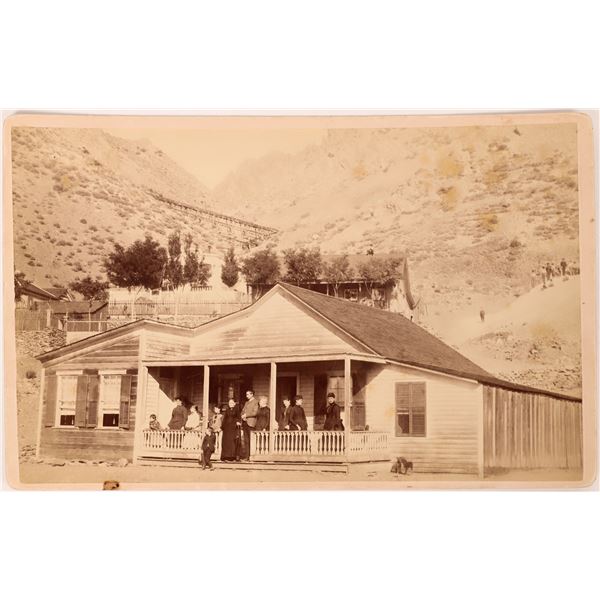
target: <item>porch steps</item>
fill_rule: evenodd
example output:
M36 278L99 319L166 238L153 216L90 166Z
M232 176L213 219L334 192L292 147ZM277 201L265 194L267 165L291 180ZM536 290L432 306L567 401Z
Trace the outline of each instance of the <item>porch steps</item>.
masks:
M261 471L308 471L348 473L348 465L341 463L313 462L309 463L287 462L282 461L272 462L225 462L214 460L212 462L214 469L232 470ZM139 458L138 465L147 465L192 468L199 469L198 462L196 459L173 458Z

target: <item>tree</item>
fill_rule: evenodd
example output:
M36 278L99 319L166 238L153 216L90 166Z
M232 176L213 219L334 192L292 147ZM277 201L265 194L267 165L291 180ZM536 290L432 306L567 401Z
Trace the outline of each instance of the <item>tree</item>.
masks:
M233 246L227 252L224 259L221 276L223 283L229 287L233 287L238 282L240 269L235 256Z
M101 281L96 279L92 279L89 275L80 280L77 279L68 285L74 291L82 295L86 300L93 301L108 301L108 291L109 283L105 281Z
M184 253L185 261L183 269L183 274L182 278L183 284L198 285L206 285L211 275L211 266L198 258L198 248L196 244L193 248L193 239L190 233L184 238Z
M353 276L353 270L349 263L347 255L342 255L325 262L323 268L323 275L326 281L332 284L334 288L335 296L338 296L338 291L340 283L351 280Z
M126 287L129 291L133 288L152 290L161 286L167 261L167 251L155 240L148 234L144 240L136 240L128 249L117 243L114 245L114 249L104 261L104 266L106 270L108 281L117 287Z
M370 256L369 259L362 263L358 268L358 274L364 282L371 296L373 295L373 285L385 285L397 279L399 275L399 269L402 263L401 259L395 258L382 258L375 256Z
M168 281L171 288L174 290L180 287L184 282L183 268L181 261L181 241L179 232L173 232L168 239L168 259L165 270L165 277Z
M272 249L268 248L256 252L252 255L244 259L242 263L241 271L246 280L247 284L254 286L269 285L275 284L280 277L280 263L278 257Z
M318 280L323 267L320 249L299 248L284 250L283 253L284 261L286 265L286 271L284 280L297 283L296 284L312 282Z
M15 301L19 301L22 296L22 287L27 284L32 282L27 279L24 273L20 271L14 271L14 287Z

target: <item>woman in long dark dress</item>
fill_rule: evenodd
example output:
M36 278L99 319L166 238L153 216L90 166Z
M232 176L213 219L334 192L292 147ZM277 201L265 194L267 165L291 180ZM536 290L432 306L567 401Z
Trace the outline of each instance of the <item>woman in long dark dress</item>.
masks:
M221 452L221 460L226 461L240 460L241 444L241 411L239 405L232 399L230 399L227 407L223 412Z
M267 404L268 404L268 398L265 396L259 396L259 406L257 414L255 430L258 431L268 431L270 428L270 409Z

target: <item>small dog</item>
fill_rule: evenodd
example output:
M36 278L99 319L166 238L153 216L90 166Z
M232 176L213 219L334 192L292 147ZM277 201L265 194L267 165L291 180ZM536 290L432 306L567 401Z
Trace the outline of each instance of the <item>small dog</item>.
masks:
M397 457L395 461L392 465L391 470L392 473L401 474L407 474L410 469L411 473L413 470L413 462L409 461L403 457Z

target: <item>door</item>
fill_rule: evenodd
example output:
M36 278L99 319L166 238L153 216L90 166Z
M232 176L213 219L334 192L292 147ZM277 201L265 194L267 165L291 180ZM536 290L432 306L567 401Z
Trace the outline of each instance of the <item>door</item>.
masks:
M314 430L321 430L324 424L326 413L328 385L328 375L325 373L321 374L316 374L314 378Z
M279 419L283 411L283 398L286 397L291 400L297 392L297 376L278 376L276 383L276 418Z

